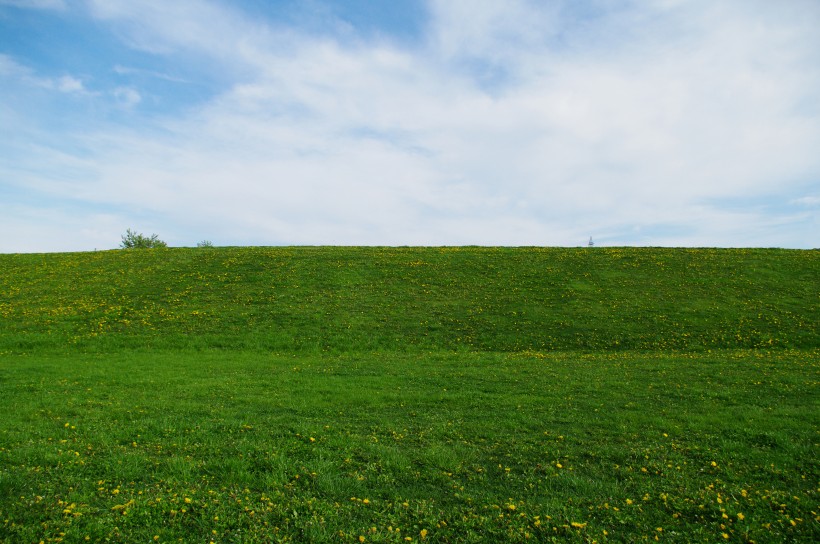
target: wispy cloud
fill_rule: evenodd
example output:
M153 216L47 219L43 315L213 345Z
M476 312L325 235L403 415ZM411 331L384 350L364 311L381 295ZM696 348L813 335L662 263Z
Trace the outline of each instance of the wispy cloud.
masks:
M157 71L118 65L114 65L113 70L114 72L121 75L135 75L151 77L176 83L188 83L188 79Z
M14 78L23 84L49 90L55 90L64 93L86 93L88 92L81 80L71 75L64 75L54 78L38 76L32 69L19 63L11 57L0 53L0 75L10 78Z
M793 200L792 203L799 206L812 207L820 207L820 197L816 196L805 196Z
M19 8L32 9L66 10L67 6L65 0L0 0L0 6L10 6Z
M5 77L12 76L19 77L28 75L29 70L18 63L10 56L5 54L0 53L0 75L7 76Z
M120 104L128 108L134 107L141 102L142 98L139 92L132 88L126 87L117 87L113 92L113 94Z
M51 84L58 90L62 92L72 93L77 92L84 92L85 88L82 81L71 76L62 76Z
M415 43L316 32L272 19L251 18L229 3L184 0L179 2L90 0L89 13L137 50L164 61L156 68L111 67L118 75L163 78L169 65L186 63L187 73L220 80L216 94L163 116L102 119L71 131L71 141L85 151L74 166L85 173L70 180L59 175L62 162L41 149L36 161L54 167L35 176L61 180L48 185L49 194L119 211L125 229L131 216L151 219L174 245L207 238L219 243L472 244L582 244L592 235L602 244L817 246L808 226L817 220L804 198L790 197L803 212L741 209L723 204L727 199L815 193L820 164L820 40L816 32L820 9L813 1L776 6L765 2L708 2L578 3L430 1L425 29ZM50 81L54 89L86 91L81 79L39 78L7 56L0 56L0 70L34 81ZM137 112L147 96L136 80L105 91L122 105Z

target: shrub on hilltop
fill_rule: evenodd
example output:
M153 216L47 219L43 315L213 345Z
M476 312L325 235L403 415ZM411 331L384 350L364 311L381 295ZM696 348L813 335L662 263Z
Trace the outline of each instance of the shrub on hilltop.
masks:
M166 248L167 245L164 241L160 240L157 234L152 234L150 237L133 231L131 229L127 229L126 234L122 236L122 240L120 246L123 249L137 249L160 248Z

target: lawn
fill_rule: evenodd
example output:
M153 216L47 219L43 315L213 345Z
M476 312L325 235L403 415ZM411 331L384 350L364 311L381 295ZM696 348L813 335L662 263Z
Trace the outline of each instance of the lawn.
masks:
M460 353L299 356L217 352L134 353L77 357L4 356L0 409L6 414L0 436L0 532L8 542L63 541L163 542L378 541L639 541L644 539L683 542L814 541L820 534L818 515L818 352L733 351L713 353L516 354Z
M817 253L770 250L579 250L456 248L220 248L0 257L0 542L641 542L815 542L820 540L820 436Z

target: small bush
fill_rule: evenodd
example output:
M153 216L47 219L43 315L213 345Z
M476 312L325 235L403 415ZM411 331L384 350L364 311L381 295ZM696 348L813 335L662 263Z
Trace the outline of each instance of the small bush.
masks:
M120 246L123 249L136 249L159 248L166 248L167 244L163 241L159 239L157 234L153 234L149 237L135 232L130 229L127 229L126 234L122 236L122 240Z
M197 247L200 248L210 248L214 247L212 242L208 240L204 240L202 241L197 243Z

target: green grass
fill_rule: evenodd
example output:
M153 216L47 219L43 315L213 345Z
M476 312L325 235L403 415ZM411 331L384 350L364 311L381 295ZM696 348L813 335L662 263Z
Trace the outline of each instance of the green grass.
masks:
M216 248L120 251L72 254L0 255L0 350L15 353L67 347L106 351L127 348L225 348L299 352L403 351L468 349L473 351L714 349L764 347L814 348L820 336L820 251L627 248Z
M820 458L818 307L820 264L817 252L754 250L412 248L216 248L50 255L0 255L0 542L360 542L526 542L814 542L820 540Z

